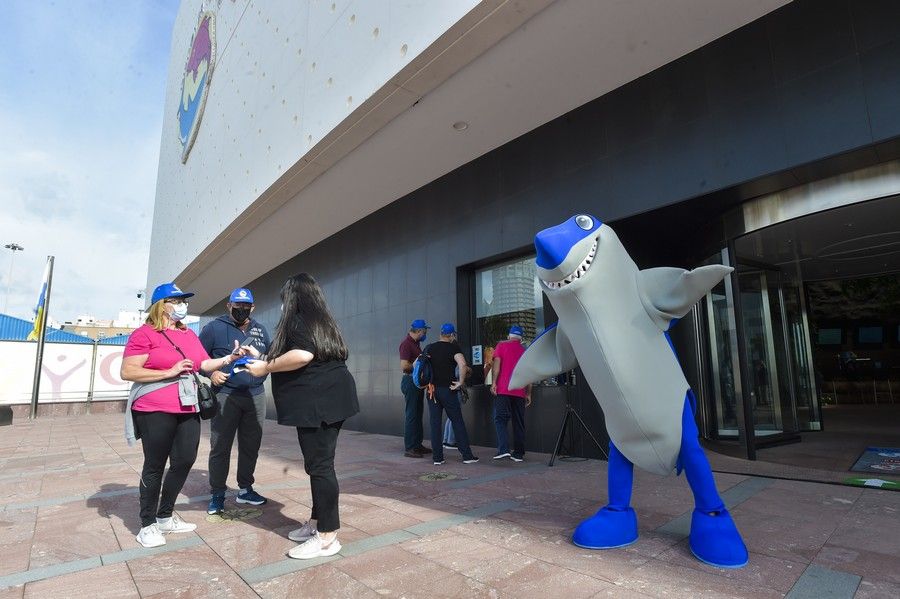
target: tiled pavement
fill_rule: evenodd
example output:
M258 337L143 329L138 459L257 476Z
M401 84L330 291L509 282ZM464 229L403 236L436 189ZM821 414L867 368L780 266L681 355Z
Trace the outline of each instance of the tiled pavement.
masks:
M606 464L598 461L560 462L548 469L546 456L530 454L525 463L493 462L491 449L480 448L481 464L464 465L449 451L446 466L402 457L398 438L345 431L339 439L337 469L341 479L342 553L323 560L288 560L286 533L308 516L310 497L294 431L268 422L257 473L257 488L271 499L257 517L239 521L210 521L205 514L207 438L201 439L201 455L187 482L179 510L185 519L199 524L196 533L170 537L166 547L146 551L133 540L138 527L137 476L142 452L124 445L120 414L26 420L0 429L0 599L27 597L430 597L792 597L900 597L900 493L895 492L722 474L716 478L751 551L751 564L740 570L721 570L701 564L691 556L685 540L692 504L686 482L637 472L633 499L640 518L641 539L630 548L600 552L579 549L568 541L572 528L604 502ZM438 471L452 476L443 480L423 481L420 477Z

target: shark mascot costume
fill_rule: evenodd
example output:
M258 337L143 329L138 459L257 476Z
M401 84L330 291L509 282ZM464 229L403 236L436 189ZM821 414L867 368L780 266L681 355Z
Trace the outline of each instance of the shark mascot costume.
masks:
M528 347L511 376L510 387L519 388L580 366L605 415L610 442L608 473L608 504L578 526L573 535L574 544L595 550L622 547L638 540L637 515L630 505L634 465L662 476L683 468L695 499L689 542L693 554L703 562L720 567L740 567L748 563L747 549L715 486L710 466L700 446L694 416L695 398L681 370L666 330L733 269L719 265L705 266L690 271L668 267L639 270L612 229L590 215L578 215L559 225L539 232L535 237L537 272L543 288L560 319L557 326L549 328Z

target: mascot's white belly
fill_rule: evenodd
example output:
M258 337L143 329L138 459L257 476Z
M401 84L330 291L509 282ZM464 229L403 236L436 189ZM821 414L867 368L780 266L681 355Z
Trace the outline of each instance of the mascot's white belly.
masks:
M601 309L590 316L577 306L555 307L560 317L560 333L568 338L587 383L603 409L608 434L618 449L635 465L654 473L667 474L673 470L678 456L681 437L681 416L688 384L667 340L650 320L638 301L637 306L602 305L620 303L600 300ZM571 327L565 323L578 323Z

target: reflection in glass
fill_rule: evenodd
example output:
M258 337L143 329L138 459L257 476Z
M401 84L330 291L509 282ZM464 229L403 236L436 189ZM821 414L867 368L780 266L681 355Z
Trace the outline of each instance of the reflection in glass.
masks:
M497 343L506 339L509 329L513 324L523 328L526 342L532 340L544 329L544 321L542 293L536 274L535 256L530 256L502 263L477 271L475 275L475 337L474 344L483 346L485 373L489 372L490 358Z
M718 437L738 437L737 402L731 345L732 336L735 334L729 323L729 312L724 280L716 286L707 297L707 308L710 320L709 332L712 355L712 364L713 386L715 394L715 418Z

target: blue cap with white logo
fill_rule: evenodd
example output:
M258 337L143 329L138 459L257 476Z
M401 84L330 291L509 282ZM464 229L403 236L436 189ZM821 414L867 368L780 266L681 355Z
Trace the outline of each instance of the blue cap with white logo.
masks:
M425 320L421 319L417 319L413 321L410 326L410 329L427 329L432 328L427 325Z
M520 337L524 337L524 332L522 328L521 327L517 325L512 325L509 331L510 336L511 335L516 335Z
M179 297L184 298L192 297L195 294L182 291L174 282L162 284L155 288L151 298L151 304L166 299Z
M441 326L441 335L450 335L456 333L456 329L452 323L446 323Z
M238 288L231 292L229 301L232 303L254 303L253 296L249 289L243 288Z

